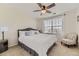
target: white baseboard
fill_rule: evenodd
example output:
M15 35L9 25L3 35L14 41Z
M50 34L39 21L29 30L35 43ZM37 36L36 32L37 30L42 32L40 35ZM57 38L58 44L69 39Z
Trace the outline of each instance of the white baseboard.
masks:
M10 47L18 45L18 43L13 45L7 46Z

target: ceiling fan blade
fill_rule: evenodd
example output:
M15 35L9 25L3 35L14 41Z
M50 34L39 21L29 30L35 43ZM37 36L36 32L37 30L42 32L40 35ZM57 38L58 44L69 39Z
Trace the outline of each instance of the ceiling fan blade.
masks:
M37 3L40 8L42 7L42 4L41 3Z
M45 12L49 13L53 13L51 11L48 10Z
M38 12L42 10L40 10L35 10L32 12Z
M53 3L51 4L48 6L47 5L47 9L48 9L55 6L57 4Z

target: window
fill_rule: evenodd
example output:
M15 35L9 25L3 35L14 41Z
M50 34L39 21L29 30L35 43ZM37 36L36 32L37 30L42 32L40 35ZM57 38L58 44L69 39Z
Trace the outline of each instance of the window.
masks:
M63 16L58 16L51 19L45 20L44 21L44 33L55 33L59 30L61 30L62 32L63 28Z

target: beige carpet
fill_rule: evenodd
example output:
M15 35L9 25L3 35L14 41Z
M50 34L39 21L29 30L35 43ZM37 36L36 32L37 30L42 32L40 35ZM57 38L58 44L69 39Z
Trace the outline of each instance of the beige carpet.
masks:
M58 45L55 45L49 53L48 55L51 56L79 56L79 48L67 48L67 47L62 45L59 43L56 44ZM32 56L30 54L19 46L16 46L9 48L9 50L7 50L7 51L0 54L0 56Z

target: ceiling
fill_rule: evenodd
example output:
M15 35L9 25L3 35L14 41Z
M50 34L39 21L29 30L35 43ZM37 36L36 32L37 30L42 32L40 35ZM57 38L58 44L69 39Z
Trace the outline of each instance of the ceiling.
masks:
M65 12L79 7L79 3L56 3L56 6L48 10L52 11L52 13L51 14L47 14L40 16L40 12L31 12L34 10L39 10L40 9L36 3L16 3L10 4L12 3L8 4L4 4L4 6L9 6L19 8L19 10L23 10L27 15L33 18L46 17L50 16L54 16L53 12L54 13L56 13L56 15L60 14ZM45 5L49 5L51 3L42 3ZM0 4L1 7L3 4Z

